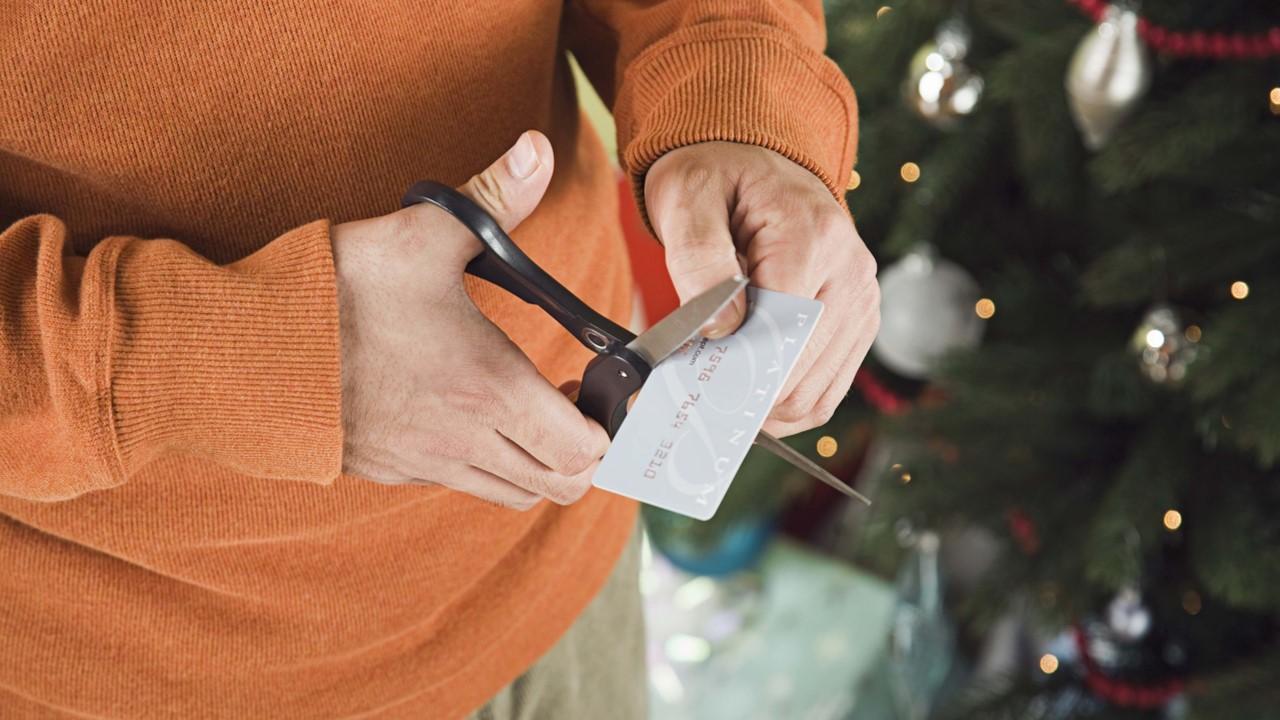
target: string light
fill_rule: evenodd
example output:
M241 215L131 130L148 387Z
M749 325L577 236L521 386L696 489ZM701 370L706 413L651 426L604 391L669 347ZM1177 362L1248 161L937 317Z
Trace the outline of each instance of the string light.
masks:
M902 165L900 171L901 178L908 183L915 183L919 178L921 173L920 168L915 162L907 162Z
M1233 298L1237 300L1242 300L1247 298L1250 290L1248 284L1243 281L1234 281L1230 287L1230 293Z
M1182 597L1182 607L1188 614L1193 616L1198 614L1202 608L1202 600L1200 594L1193 590L1187 590Z
M885 15L892 11L892 7L885 5L887 6L882 6L877 10L876 15L877 19L881 18Z
M1163 523L1167 530L1172 531L1178 530L1182 524L1183 519L1181 513L1175 509L1168 509L1163 516Z
M860 186L861 180L860 174L855 170L852 169L846 187L847 191L852 191L856 189Z
M1051 653L1047 653L1042 655L1039 661L1039 666L1042 672L1046 674L1051 674L1057 671L1059 667L1059 661L1057 657Z
M996 309L995 303L990 298L982 298L975 303L975 312L979 318L986 320L994 316Z
M817 440L816 447L817 453L822 457L829 458L835 455L838 449L838 441L833 437L824 435Z
M1198 343L1202 336L1202 330L1198 325L1192 324L1187 327L1184 333L1185 336L1188 341L1194 343Z
M1280 87L1274 87L1270 90L1269 97L1270 101L1272 105L1280 105Z
M890 467L891 473L896 476L903 485L911 483L912 478L910 471L905 470L903 465L896 463Z

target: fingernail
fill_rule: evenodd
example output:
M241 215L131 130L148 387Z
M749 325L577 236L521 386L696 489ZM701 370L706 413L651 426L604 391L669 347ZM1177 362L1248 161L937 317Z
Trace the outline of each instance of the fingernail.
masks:
M724 337L735 329L739 318L737 310L737 301L736 299L727 306L719 311L704 327L702 334L709 339L716 339Z
M536 150L528 132L524 132L507 155L508 168L514 176L520 179L525 179L531 176L536 170L539 164Z

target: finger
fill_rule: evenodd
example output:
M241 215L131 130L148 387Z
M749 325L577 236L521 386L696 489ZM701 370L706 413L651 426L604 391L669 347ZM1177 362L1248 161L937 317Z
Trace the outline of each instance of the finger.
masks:
M753 284L762 288L814 299L824 287L831 275L831 268L844 265L844 253L838 242L813 236L811 228L795 224L787 224L758 234L748 250L748 270Z
M507 406L508 411L498 422L496 430L549 469L565 476L576 476L588 471L608 450L609 436L598 423L582 414L569 398L539 375L530 362L511 364L516 369L511 372L504 394L513 400Z
M869 343L878 327L878 286L872 282L841 293L826 289L818 295L827 307L815 331L813 339L797 363L780 395L778 418L795 421L812 408L843 366L845 359L860 341Z
M823 312L805 349L792 372L782 395L784 399L823 357L829 344L844 328L849 311L856 310L849 287L860 288L865 282L860 272L856 272L857 238L849 216L827 196L820 203L801 206L783 215L782 220L760 228L753 236L748 249L749 273L754 286L819 300L824 306Z
M878 321L879 301L875 259L861 242L847 214L837 206L832 211L826 203L806 215L797 213L795 222L786 224L784 234L767 227L753 246L753 281L759 286L802 295L817 285L816 298L824 304L823 314L805 351L798 360L781 395L782 403L794 410L797 405L813 405L843 365L843 356L848 354L859 336L858 329L873 319ZM797 244L787 237L810 237L812 242ZM787 252L787 246L802 246Z
M553 151L549 140L540 132L531 129L522 134L508 151L484 170L467 181L459 190L482 207L507 231L512 230L531 214L541 200L550 182L554 167Z
M861 324L859 317L833 315L821 318L832 321L825 331L828 340L815 353L818 357L809 359L808 367L802 368L798 362L769 416L787 422L795 422L808 418L823 395L843 366L845 358L852 350L857 340L857 332ZM805 349L805 355L809 354L811 347Z
M869 340L859 342L848 356L842 368L818 404L819 411L826 412L829 419L849 393L855 377L866 357L871 344Z
M647 210L655 231L665 248L666 263L673 284L682 303L686 302L720 282L741 272L730 226L729 209L730 194L726 182L716 173L702 165L671 171L673 175L647 179L645 185ZM736 330L744 318L746 306L745 294L740 292L732 301L704 324L701 334L713 338L722 337Z
M833 339L842 338L849 318L839 299L839 295L829 288L825 288L817 293L816 299L823 303L824 308L809 340L791 372L779 395L778 406L784 406L801 382L808 378L814 368L820 366L823 358L828 356Z
M788 202L784 197L776 201L780 206L773 221L744 228L751 235L746 254L752 283L766 289L812 298L834 282L843 282L838 270L848 266L858 243L851 217L825 191L815 199L794 190L796 196Z
M875 335L876 321L874 317L855 319L852 327L842 334L854 339L847 350L830 353L801 385L797 386L790 398L776 406L765 427L767 431L779 436L786 436L820 426L829 421L847 394L855 375L865 358Z
M440 478L432 482L503 507L524 511L533 508L542 498L538 495L528 491L484 470L461 463L450 463L439 472Z
M583 472L573 475L561 475L544 465L509 439L495 432L479 442L476 466L536 495L547 498L561 505L568 505L580 499L591 488L591 482L599 461L590 464Z

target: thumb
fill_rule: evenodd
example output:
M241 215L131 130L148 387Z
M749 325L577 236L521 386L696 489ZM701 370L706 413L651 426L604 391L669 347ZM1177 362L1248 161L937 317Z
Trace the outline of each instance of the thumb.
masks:
M465 183L459 190L482 207L507 231L511 231L533 212L543 197L552 176L554 164L553 151L549 140L540 132L531 130L523 133L512 147L488 167Z

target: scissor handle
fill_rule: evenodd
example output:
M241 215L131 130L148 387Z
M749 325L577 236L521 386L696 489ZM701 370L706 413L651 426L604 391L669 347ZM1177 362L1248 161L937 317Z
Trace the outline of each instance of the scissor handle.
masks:
M600 423L611 439L615 436L626 417L630 397L642 387L650 372L648 364L634 352L625 347L621 347L614 353L602 354L591 360L584 371L576 404L580 411Z
M466 272L503 288L526 302L540 306L585 346L598 354L617 351L634 339L634 335L595 311L546 272L524 253L485 210L454 188L434 181L421 181L414 184L401 199L404 207L425 202L436 206L454 216L482 242L485 250L467 265Z

